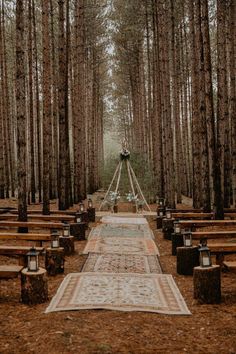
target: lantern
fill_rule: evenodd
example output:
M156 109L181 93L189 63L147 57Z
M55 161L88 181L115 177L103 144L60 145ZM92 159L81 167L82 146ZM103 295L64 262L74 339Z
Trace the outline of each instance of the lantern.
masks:
M82 213L85 211L85 208L83 203L80 203L79 206L79 212Z
M88 209L94 208L93 207L93 203L91 198L89 198L88 201Z
M166 212L166 217L167 219L171 219L172 218L171 211L172 210L167 209Z
M37 272L39 268L39 264L38 255L39 253L33 246L27 254L27 259L28 271L31 272Z
M59 246L59 234L57 230L53 230L51 234L51 248L58 248Z
M192 245L192 236L191 232L184 232L183 235L184 246L187 247L191 247Z
M164 215L164 209L162 208L161 207L158 211L158 216L163 217Z
M70 235L70 225L68 223L64 223L63 232L63 236L65 237L69 237Z
M181 227L179 222L177 221L175 221L174 224L174 233L178 234L181 233Z
M202 246L199 248L200 256L200 266L203 267L211 267L212 265L210 251L208 247L206 246Z
M82 217L80 212L76 212L75 219L76 219L76 223L81 223L82 221Z

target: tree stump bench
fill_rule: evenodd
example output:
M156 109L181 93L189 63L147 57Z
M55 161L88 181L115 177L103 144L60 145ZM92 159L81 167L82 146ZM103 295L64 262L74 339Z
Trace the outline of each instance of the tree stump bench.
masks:
M64 272L64 250L62 247L56 248L52 248L50 247L46 249L45 268L46 268L48 275L53 275L60 274Z
M27 268L24 268L21 273L21 299L24 304L38 304L46 302L48 299L48 283L45 269L41 268L36 272L29 272Z
M181 275L193 275L193 268L199 265L199 253L198 248L197 246L193 246L191 247L178 247L177 250L177 263L176 261L177 269L177 273Z
M194 294L194 298L198 300L201 303L205 303L209 304L220 303L221 301L221 277L220 266L214 265L210 267L201 267L199 266L194 268L193 276Z

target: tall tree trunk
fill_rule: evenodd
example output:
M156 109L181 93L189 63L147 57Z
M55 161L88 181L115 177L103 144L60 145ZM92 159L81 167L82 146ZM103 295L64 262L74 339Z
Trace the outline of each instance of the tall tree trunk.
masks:
M26 125L26 108L25 85L25 64L24 41L24 11L23 0L17 0L16 3L16 68L16 101L17 123L17 149L18 163L17 167L18 185L18 219L21 221L26 221L27 219L26 182L26 133L25 129Z

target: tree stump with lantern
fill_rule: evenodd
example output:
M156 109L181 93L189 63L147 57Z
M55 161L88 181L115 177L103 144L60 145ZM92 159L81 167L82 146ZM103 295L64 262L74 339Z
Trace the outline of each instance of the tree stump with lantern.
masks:
M60 274L64 272L64 261L65 263L64 254L64 248L60 247L55 247L57 248L51 247L50 247L46 249L45 266L45 267L47 271L48 275L53 275Z
M198 247L196 246L191 246L189 247L178 247L177 250L177 258L176 262L177 268L177 273L181 275L193 275L193 268L199 265L199 256Z
M203 267L199 266L194 268L193 276L194 294L194 298L198 300L201 303L205 303L209 304L220 303L221 301L221 273L219 264L207 267Z
M40 268L36 271L29 271L28 268L24 268L21 273L21 299L24 304L30 304L30 305L43 303L47 301L48 299L48 286L47 273L45 269L41 268Z

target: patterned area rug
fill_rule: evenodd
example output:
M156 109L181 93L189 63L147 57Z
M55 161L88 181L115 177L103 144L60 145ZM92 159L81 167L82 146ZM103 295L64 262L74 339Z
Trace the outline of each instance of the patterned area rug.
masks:
M159 255L158 249L154 241L150 239L136 238L127 238L111 237L103 238L99 237L95 238L93 238L88 240L88 241L82 254L87 254L91 252L94 253L104 253L104 254L108 253L129 254L134 255L132 254L149 255Z
M131 238L135 237L139 237L151 239L154 239L153 233L151 229L146 225L136 225L108 224L101 224L92 229L88 237L88 239L95 237L131 237Z
M188 309L183 298L178 289L171 275L142 274L120 274L98 273L72 273L66 276L47 309L46 312L87 309L106 309L124 311L139 311L154 312L166 314L181 315L187 315L191 314Z
M160 264L157 256L130 255L118 254L104 254L90 253L86 261L82 270L84 272L114 273L157 273L161 274L162 272Z
M143 217L125 217L107 216L103 216L101 220L102 223L108 223L129 224L148 224L147 220Z

